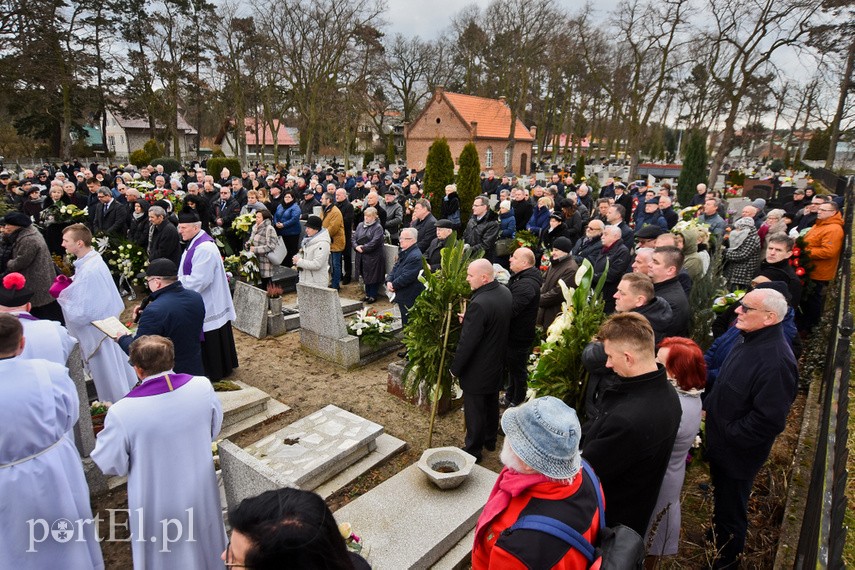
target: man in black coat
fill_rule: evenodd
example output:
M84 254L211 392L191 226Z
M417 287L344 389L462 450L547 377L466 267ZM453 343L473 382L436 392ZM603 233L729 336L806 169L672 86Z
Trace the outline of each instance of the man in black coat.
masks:
M673 317L666 332L666 336L689 337L690 313L688 298L678 278L683 261L683 254L679 248L671 246L655 248L651 262L648 268L648 274L652 279L656 296L664 298L670 305L673 313Z
M153 206L149 209L148 214L150 225L149 229L148 252L148 256L150 260L154 260L162 258L169 259L177 266L180 261L182 252L180 242L180 237L176 228L167 218L165 210L159 206Z
M431 212L431 204L429 200L422 198L415 203L413 209L411 226L417 230L418 234L417 245L420 251L427 251L436 234L435 230L437 221L435 217Z
M608 365L621 380L602 390L596 410L588 410L588 419L582 429L583 438L581 448L584 456L598 474L606 499L606 519L610 526L624 524L643 536L647 529L670 458L682 414L678 396L668 381L664 367L656 362L653 330L645 318L633 312L612 315L600 328L598 336L602 341Z
M581 265L583 260L586 259L593 263L602 248L601 238L605 225L600 219L591 219L586 226L585 235L575 243L572 249L571 254L578 265Z
M422 254L416 244L417 234L416 228L404 228L400 235L400 245L401 249L396 262L391 271L387 276L386 283L387 292L395 294L394 301L398 304L402 319L402 326L406 327L408 320L408 311L413 305L417 297L424 287L418 278L420 272L423 268Z
M436 222L436 237L431 241L430 245L424 254L431 271L436 271L441 268L441 253L448 239L454 231L454 223L449 220L443 219Z
M788 260L792 257L795 240L787 235L782 233L767 235L767 243L764 261L761 264L758 275L762 275L773 281L782 281L787 283L790 294L789 304L796 309L800 304L803 285Z
M467 271L467 280L473 292L464 314L460 316L462 328L454 359L450 368L451 374L459 379L464 396L464 417L466 428L465 442L463 450L473 455L480 463L483 447L490 451L495 451L499 422L499 391L501 386L503 366L512 311L512 296L510 290L495 281L493 268L489 261L479 258L470 264Z
M616 312L635 312L645 317L651 325L654 333L654 341L657 346L666 337L665 333L673 317L673 311L665 299L655 296L655 292L653 282L647 274L631 272L624 275L618 285L617 291L614 295Z
M514 189L511 193L511 203L514 215L517 231L522 231L526 229L526 225L531 217L534 208L523 190L519 189Z
M607 212L607 223L618 227L621 231L621 239L628 250L632 249L634 245L634 232L624 220L625 211L622 205L615 204L610 206Z
M602 292L606 313L614 312L615 306L614 296L619 282L624 273L630 268L631 261L631 254L622 241L620 230L616 225L605 226L601 240L602 247L593 264L594 273L593 278L593 283L597 284L602 274L606 273L605 283Z
M142 304L134 309L135 318L138 318L139 326L135 336L126 335L120 336L116 340L125 352L129 353L131 343L142 335L159 335L170 339L173 343L175 351L175 372L196 375L204 375L200 341L205 313L204 301L199 293L183 287L177 276L177 265L168 259L156 259L151 262L146 271L146 281L152 293Z
M483 196L479 196L474 199L472 210L472 214L463 233L464 242L471 247L474 252L480 251L484 252L484 258L492 261L496 242L500 231L500 225L495 214L489 210L489 200Z
M535 264L535 254L528 248L517 248L510 257L509 264L512 275L507 285L512 295L512 308L507 350L505 354L505 365L509 378L509 385L502 403L505 407L516 406L524 401L527 390L527 366L532 344L535 338L535 330L540 298L540 291L542 283L542 274Z
M127 233L127 221L128 217L126 207L113 199L112 192L107 187L100 187L97 192L98 200L99 204L96 206L95 215L92 223L93 229L93 234L102 234L118 236L124 238Z
M777 435L784 430L789 411L796 394L798 374L796 361L781 325L787 311L787 302L781 293L772 289L755 289L744 296L737 311L736 327L741 331L743 341L736 344L721 367L715 383L703 402L706 413L706 455L709 460L714 492L713 529L718 556L712 568L737 568L737 559L743 550L747 529L747 505L754 478L768 457Z

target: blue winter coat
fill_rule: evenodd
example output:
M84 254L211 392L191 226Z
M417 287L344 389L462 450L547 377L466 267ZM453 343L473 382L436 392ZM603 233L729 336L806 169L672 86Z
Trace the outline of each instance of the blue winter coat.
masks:
M548 221L552 212L547 207L538 207L533 212L525 228L538 236L544 227L548 227Z
M300 235L302 230L300 222L301 210L297 202L292 202L289 206L283 203L278 206L274 215L274 226L279 223L284 224L282 228L276 228L277 234L281 236L289 236Z
M422 254L417 245L412 245L408 249L400 251L398 258L387 278L387 282L391 282L396 294L395 301L409 308L413 306L415 300L424 287L418 278L419 272L423 269Z
M516 231L516 223L513 209L508 212L500 215L500 238L513 238Z
M661 214L659 210L651 214L642 211L639 214L636 221L636 231L646 225L657 225L664 231L669 231L668 225L666 219Z
M128 354L132 341L143 335L160 335L172 340L175 351L174 372L201 376L205 374L202 362L201 347L202 328L205 315L205 305L199 292L184 288L180 280L176 282L154 292L149 297L149 301L140 315L137 333L134 337L127 335L120 337L119 343L123 350Z

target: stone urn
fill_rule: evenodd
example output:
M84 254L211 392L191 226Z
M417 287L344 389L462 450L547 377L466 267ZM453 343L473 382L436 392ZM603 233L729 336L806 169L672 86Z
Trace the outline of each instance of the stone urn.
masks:
M431 482L442 490L453 489L462 484L470 474L476 462L475 457L456 447L439 447L425 450L417 464Z

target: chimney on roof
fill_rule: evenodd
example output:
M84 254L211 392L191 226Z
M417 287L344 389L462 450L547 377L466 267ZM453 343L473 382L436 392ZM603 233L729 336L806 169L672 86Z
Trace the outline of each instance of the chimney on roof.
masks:
M508 106L506 101L506 97L505 96L500 96L498 99L504 106Z
M532 137L535 139L537 138L537 127L534 125L532 125L529 129L529 131Z
M478 122L476 121L471 121L470 124L472 128L471 130L472 134L472 139L475 139L477 136L477 128Z

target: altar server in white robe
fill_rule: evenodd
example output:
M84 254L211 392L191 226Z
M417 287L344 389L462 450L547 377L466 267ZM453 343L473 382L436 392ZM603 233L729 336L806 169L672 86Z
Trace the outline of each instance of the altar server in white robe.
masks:
M20 321L12 315L0 313L0 530L0 567L14 569L103 569L104 565L92 518L89 493L80 457L69 433L78 418L79 402L75 386L64 367L45 360L20 358L26 344Z
M84 365L95 383L98 399L102 401L116 402L128 392L137 380L128 362L127 356L118 345L90 322L111 317L118 317L124 308L124 304L114 283L106 264L98 253L92 249L92 233L82 224L75 224L63 229L62 247L77 258L74 262L75 271L72 283L58 293L57 300L62 308L68 330L79 342ZM54 286L52 294L57 292Z
M20 357L26 359L45 359L66 366L70 355L77 342L59 322L39 319L30 314L31 305L30 300L34 293L27 287L25 277L19 273L9 273L0 282L0 313L8 313L18 318L22 325L27 342Z
M226 545L219 491L211 451L211 443L220 431L223 417L220 403L207 377L173 373L174 351L172 342L164 336L140 336L130 347L130 360L141 382L125 398L111 406L91 457L106 475L128 476L127 487L134 569L194 569L223 568L220 556Z
M179 279L186 288L196 291L202 296L205 306L205 318L203 326L202 359L206 375L212 383L229 376L238 365L238 360L231 322L236 319L236 315L221 255L213 239L201 229L201 223L198 216L193 211L181 213L179 217L178 232L187 245L179 266Z

